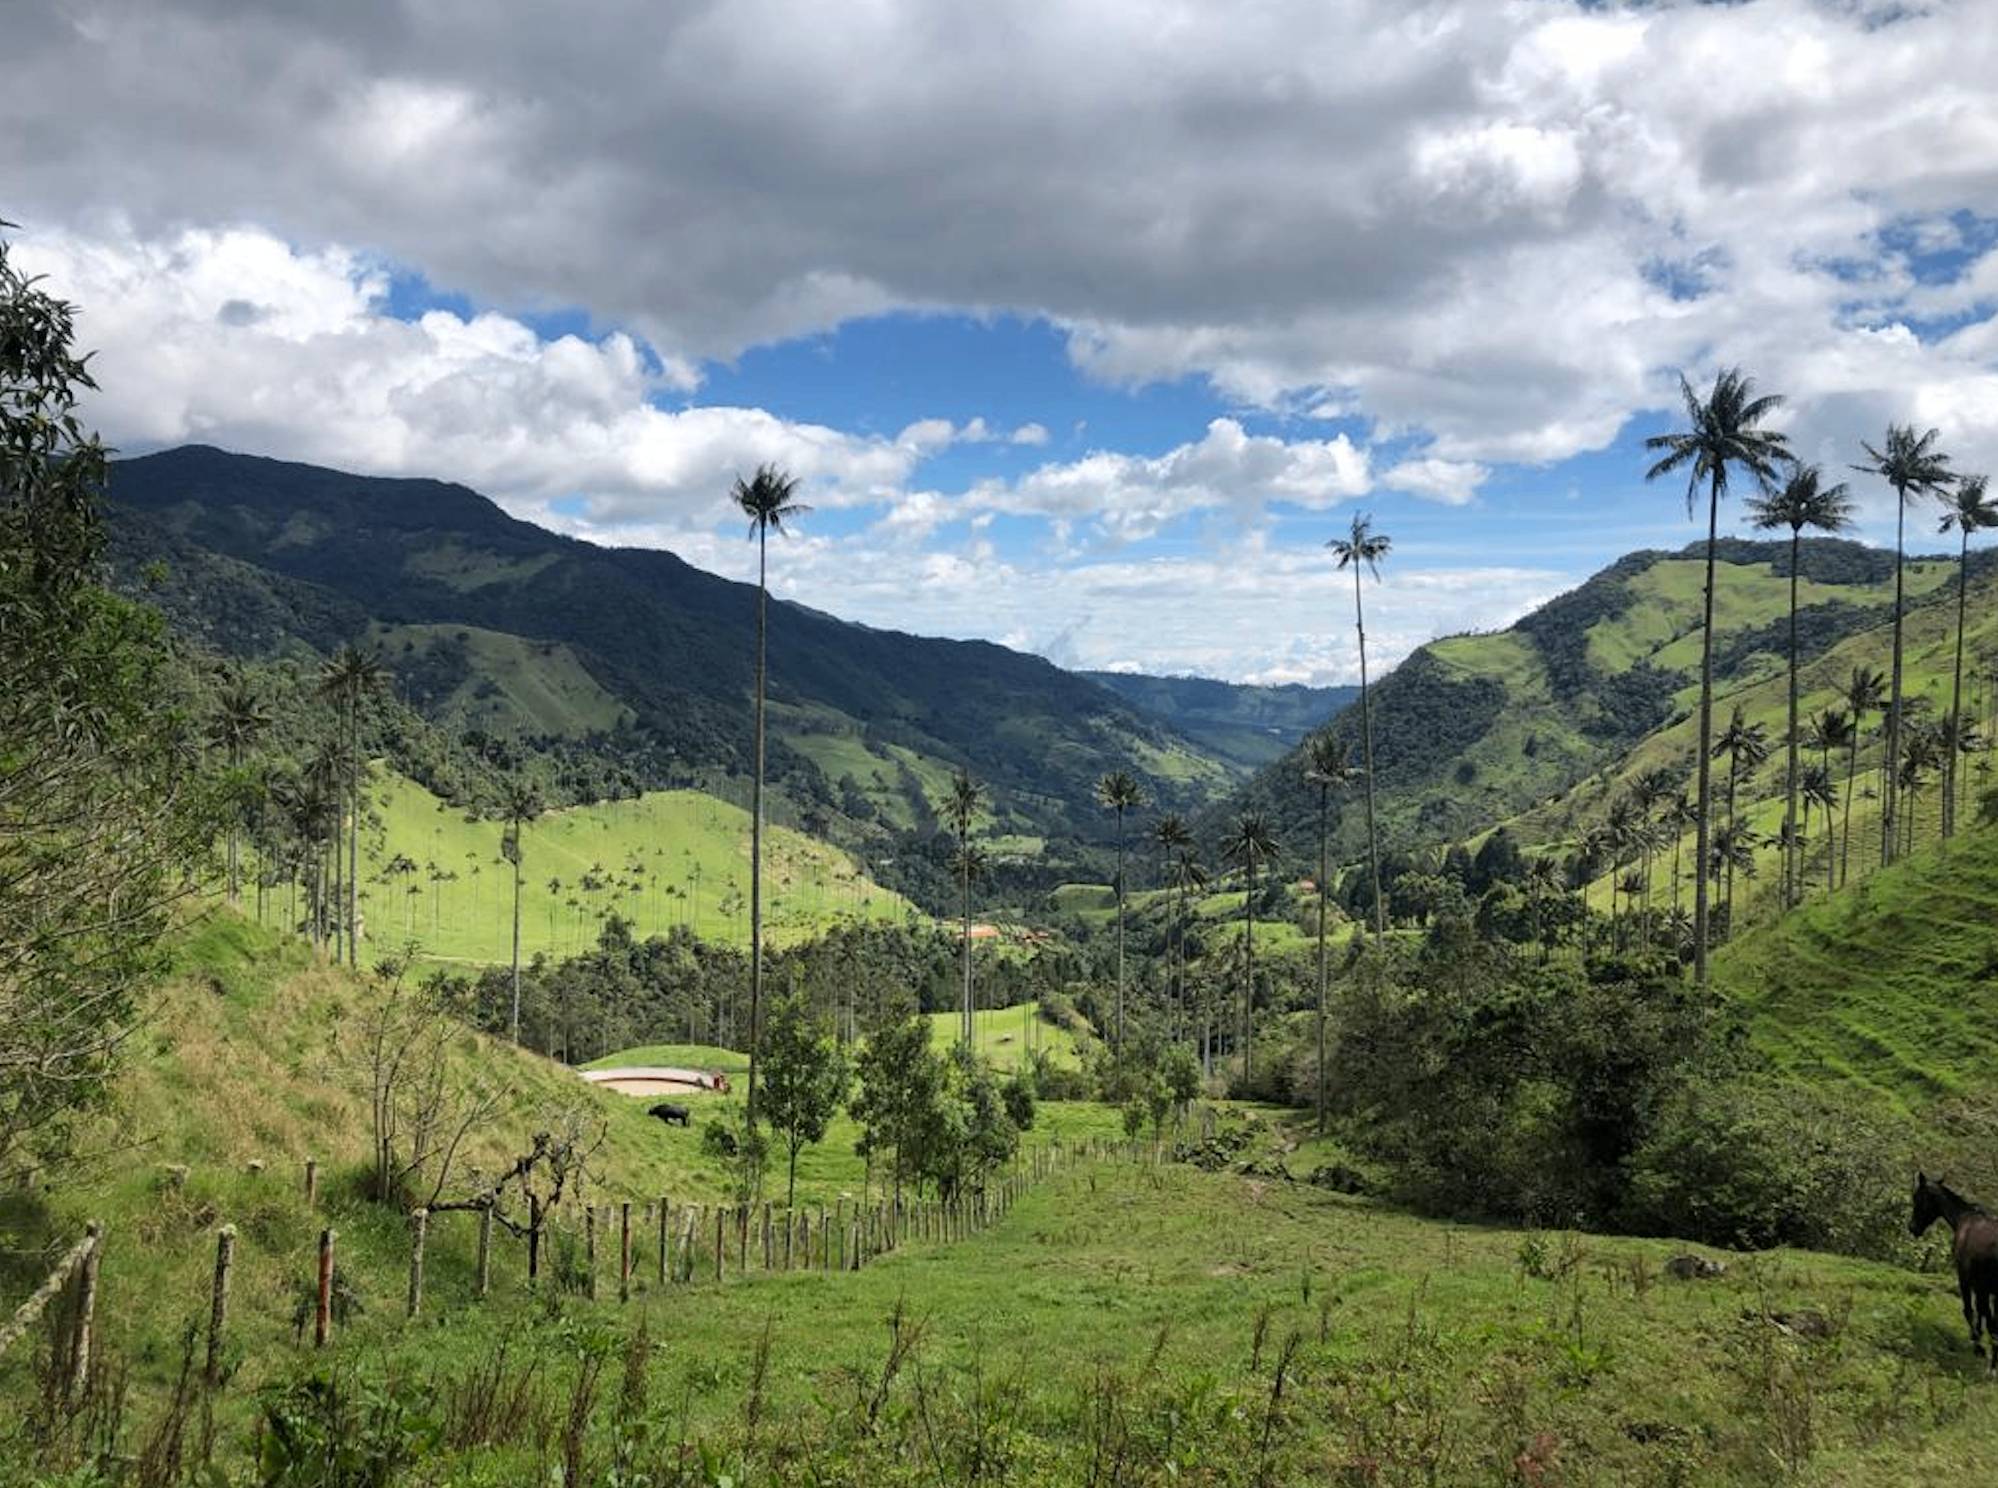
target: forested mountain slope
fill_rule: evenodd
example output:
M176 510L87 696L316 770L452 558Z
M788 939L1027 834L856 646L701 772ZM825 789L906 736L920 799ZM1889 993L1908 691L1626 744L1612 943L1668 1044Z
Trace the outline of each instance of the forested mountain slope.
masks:
M1358 687L1236 684L1209 678L1185 676L1166 677L1122 672L1084 672L1086 676L1175 727L1181 733L1245 774L1276 760L1358 698Z
M376 479L194 446L117 463L109 486L122 570L128 583L149 584L178 624L225 653L262 656L349 639L379 644L405 698L455 729L599 739L643 785L670 785L743 772L750 744L755 589L704 572L661 550L601 548L512 519L474 491L436 481ZM1172 729L1090 681L997 645L926 638L851 624L791 603L771 608L772 775L804 822L848 841L932 828L932 805L954 766L968 766L995 797L994 830L1076 849L1108 833L1091 788L1105 769L1130 769L1154 800L1187 810L1226 786L1228 767Z

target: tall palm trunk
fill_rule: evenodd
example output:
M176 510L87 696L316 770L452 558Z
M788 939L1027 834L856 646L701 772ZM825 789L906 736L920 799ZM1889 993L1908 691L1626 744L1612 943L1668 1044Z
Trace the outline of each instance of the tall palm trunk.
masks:
M1245 903L1244 964L1245 969L1242 1024L1243 1036L1242 1060L1245 1087L1251 1078L1253 1053L1254 942L1256 870L1256 855L1252 851L1246 855L1248 891Z
M358 943L360 932L358 912L358 826L361 807L361 767L359 752L357 705L350 700L347 711L348 753L348 797L350 812L348 819L345 917L349 968L358 968Z
M1713 626L1720 475L1718 469L1710 480L1709 525L1705 556L1700 697L1698 732L1696 854L1694 930L1696 984L1703 992L1708 984L1708 952L1710 905L1708 863L1711 846L1711 773L1713 661Z
M964 1045L968 1050L973 1046L975 1030L975 1009L972 974L971 951L971 875L968 854L961 873L963 931L961 951L962 965L962 1032Z
M1956 787L1962 730L1960 713L1967 595L1967 566L1969 527L1967 520L1961 529L1956 637L1950 712L1950 728L1944 762L1941 834L1945 844L1954 834L1956 814Z
M748 1072L745 1112L745 1123L753 1129L757 1113L758 1064L763 965L761 932L762 922L761 866L764 817L767 565L767 526L758 526L759 576L757 599L753 794L752 808L751 931ZM968 930L967 926L967 994L968 998Z
M1784 901L1787 908L1801 900L1801 857L1797 842L1797 801L1799 785L1799 659L1797 617L1798 613L1798 572L1800 561L1801 529L1793 527L1789 598L1788 715L1784 868Z
M1903 640L1904 548L1906 491L1897 486L1897 537L1891 673L1885 775L1883 784L1882 865L1894 861L1898 839L1896 828L1897 800L1891 773L1899 767L1903 704Z
M1116 971L1115 1032L1116 1049L1121 1053L1124 1046L1125 1024L1125 869L1124 809L1120 804L1116 811L1118 846L1116 888Z
M1730 847L1727 859L1724 898L1728 923L1728 938L1732 939L1735 929L1733 903L1735 879L1734 846L1739 842L1738 821L1736 806L1738 775L1738 754L1731 751L1727 792L1727 806Z
M1355 589L1356 629L1360 670L1360 699L1362 715L1363 755L1369 866L1376 935L1377 941L1385 938L1385 906L1381 891L1375 811L1374 763L1372 750L1368 677L1367 671L1360 564L1356 562L1353 567Z
M1843 789L1838 878L1841 888L1849 883L1852 801L1856 776L1856 767L1862 721L1855 711L1852 734L1848 746L1848 769Z
M511 988L510 1037L517 1046L520 1041L520 993L522 870L521 820L517 815L513 821L514 849L512 856L513 878Z
M1318 883L1316 1038L1316 1104L1317 1130L1323 1135L1327 1122L1326 1012L1328 969L1328 942L1329 868L1328 845L1329 786L1320 785L1318 830L1319 846Z

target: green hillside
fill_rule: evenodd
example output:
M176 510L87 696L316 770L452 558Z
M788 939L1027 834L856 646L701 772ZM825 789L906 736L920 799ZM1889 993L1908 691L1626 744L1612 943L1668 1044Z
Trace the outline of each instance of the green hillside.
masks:
M522 954L570 955L593 944L607 915L623 916L641 938L685 924L704 937L747 946L750 816L739 807L696 791L658 791L641 797L549 812L526 827L521 920ZM414 939L428 958L501 964L511 955L511 868L499 855L502 823L468 816L398 775L378 773L374 793L380 829L363 834L362 892L368 939L378 946ZM904 899L872 882L846 853L786 828L771 827L766 840L765 931L776 944L805 939L844 919L897 919L916 912Z
M1121 672L1087 672L1082 674L1174 726L1181 733L1244 774L1275 761L1313 730L1328 721L1357 697L1357 687L1314 687L1302 685L1248 685L1198 677L1163 677Z
M1616 776L1684 751L1682 725L1697 697L1702 562L1697 547L1679 553L1635 552L1499 633L1445 638L1421 647L1377 685L1373 710L1378 806L1386 840L1413 848L1469 836L1510 820L1527 843L1559 838L1581 816L1565 803L1593 801L1605 770ZM1780 695L1781 654L1787 643L1788 544L1727 539L1721 544L1716 597L1716 676L1728 708L1738 699L1758 710ZM1825 685L1858 654L1876 655L1878 637L1842 645L1877 628L1887 616L1893 590L1893 554L1838 539L1805 542L1799 588L1801 643ZM1303 843L1313 835L1316 802L1294 754L1261 772L1232 803L1201 818L1203 830L1217 834L1231 811L1252 807L1272 814L1285 843ZM1908 564L1909 632L1922 635L1919 686L1934 696L1941 634L1951 621L1954 562L1926 558ZM1339 851L1348 860L1363 846L1361 814L1349 800L1338 815ZM1334 724L1358 749L1357 718L1346 714Z
M1057 1025L1040 1016L1035 1004L1023 1003L1011 1007L980 1009L974 1013L973 1049L997 1068L1014 1069L1026 1064L1029 1051L1044 1054L1056 1068L1073 1069L1081 1066L1082 1042L1074 1029ZM940 1047L956 1044L960 1030L960 1015L955 1011L929 1013L933 1042Z
M1715 981L1744 1011L1756 1045L1785 1074L1817 1085L1834 1081L1915 1112L1950 1097L1987 1097L1998 1080L1998 828L1984 827L1928 849L1836 895L1818 897L1779 921L1753 929L1719 950L1712 965Z
M401 678L406 697L428 716L457 731L476 729L495 736L581 736L610 732L633 721L633 712L596 681L583 661L570 647L472 627L445 625L376 626L368 638Z

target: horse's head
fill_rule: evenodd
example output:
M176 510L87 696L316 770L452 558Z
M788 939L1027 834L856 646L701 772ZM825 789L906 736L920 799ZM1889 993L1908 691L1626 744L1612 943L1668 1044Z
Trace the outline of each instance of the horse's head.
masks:
M1940 1183L1929 1180L1925 1173L1918 1172L1912 1200L1912 1210L1909 1228L1911 1236L1919 1237L1944 1214L1944 1190Z

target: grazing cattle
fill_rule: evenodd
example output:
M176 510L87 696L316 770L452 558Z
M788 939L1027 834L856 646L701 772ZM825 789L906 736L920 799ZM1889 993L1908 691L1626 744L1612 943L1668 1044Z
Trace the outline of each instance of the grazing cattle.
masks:
M676 1124L684 1128L690 1126L690 1111L687 1106L671 1102L661 1102L650 1107L648 1114L669 1125Z
M1989 1354L1991 1370L1998 1373L1998 1221L1977 1205L1954 1192L1941 1180L1932 1181L1918 1172L1909 1229L1917 1238L1939 1219L1951 1226L1953 1255L1964 1316L1969 1327L1973 1352L1986 1355L1985 1334L1993 1335Z

